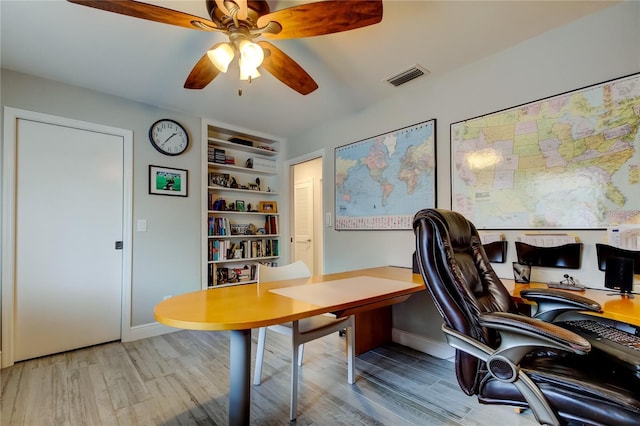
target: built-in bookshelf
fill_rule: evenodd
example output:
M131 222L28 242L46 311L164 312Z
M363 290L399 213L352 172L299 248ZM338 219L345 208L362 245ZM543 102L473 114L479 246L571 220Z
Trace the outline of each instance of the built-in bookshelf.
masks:
M203 215L203 263L206 267L203 276L203 288L256 282L257 263L262 263L274 266L278 265L281 249L278 205L281 181L278 164L279 141L252 134L227 129L214 124L204 123L203 128L206 139L203 143L204 170L203 185L206 189L203 199L205 211Z

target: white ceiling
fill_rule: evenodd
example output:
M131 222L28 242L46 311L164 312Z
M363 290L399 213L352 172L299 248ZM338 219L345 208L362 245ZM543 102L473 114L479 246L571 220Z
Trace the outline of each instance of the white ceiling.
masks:
M370 105L412 89L412 83L395 88L384 80L418 63L429 70L432 78L517 44L536 35L616 3L611 1L418 1L384 0L383 20L379 24L348 32L303 39L271 41L307 70L320 87L306 97L298 94L265 72L250 85L240 82L233 70L219 76L205 89L197 91L184 89L183 84L191 69L208 48L225 38L223 34L198 31L119 15L69 3L63 0L32 1L16 0L0 0L1 30L1 64L4 68L176 110L281 137L288 137L341 116L353 114ZM204 0L156 1L147 2L207 18ZM311 1L268 1L272 11ZM238 96L238 87L243 87L243 96Z

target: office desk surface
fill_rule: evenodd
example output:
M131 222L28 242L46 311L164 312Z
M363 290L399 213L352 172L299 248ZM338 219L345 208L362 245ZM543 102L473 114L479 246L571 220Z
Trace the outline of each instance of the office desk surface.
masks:
M155 305L154 316L160 323L179 328L197 330L230 330L230 379L229 402L229 425L250 425L250 383L251 329L305 318L330 312L343 316L391 305L407 299L414 293L425 289L421 276L413 274L411 269L392 267L379 267L329 275L315 276L308 278L224 287L198 291L173 297ZM339 296L312 303L300 295L298 285L314 294L317 286L328 287L329 293ZM348 296L343 298L343 290L330 285L338 280L350 279L358 285L350 289ZM292 289L294 294L283 295L270 291ZM371 292L367 280L360 277L371 277L372 287L378 287L377 291Z
M624 297L609 289L604 290L596 289L587 289L583 292L567 291L568 292L575 293L598 302L601 306L603 312L598 314L594 313L589 314L627 323L636 326L640 326L640 295L636 295L635 298ZM511 279L501 279L507 289L510 291L513 298L517 303L529 303L520 297L520 291L527 288L547 288L547 285L543 283L520 284Z
M197 330L235 330L255 328L287 322L325 313L329 311L344 315L354 313L358 310L370 309L400 302L414 293L425 289L421 276L413 273L411 269L396 267L379 267L291 280L224 287L198 291L176 296L159 303L154 310L155 317L160 323L179 328ZM382 279L407 284L396 288L392 286L376 295L367 294L355 295L328 305L320 303L316 304L275 293L269 290L305 285L310 286L329 281L343 280L361 276L369 276L375 278L372 282L378 282ZM361 283L366 285L366 279Z

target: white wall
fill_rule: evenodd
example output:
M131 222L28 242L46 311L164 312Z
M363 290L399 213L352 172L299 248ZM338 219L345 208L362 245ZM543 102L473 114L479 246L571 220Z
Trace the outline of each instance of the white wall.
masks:
M132 130L134 135L133 152L133 220L134 226L132 256L132 300L131 327L154 323L153 308L166 295L174 295L200 289L200 119L190 116L64 84L32 77L3 69L1 76L2 105ZM185 154L175 157L163 156L150 145L148 138L148 127L159 118L174 118L188 129L192 144ZM188 198L148 195L148 165L158 165L184 169L189 171ZM136 219L146 219L148 223L148 232L135 232Z
M419 79L398 88L398 94L394 99L370 107L359 114L333 123L326 123L290 139L288 154L293 157L325 147L329 153L332 148L433 118L437 119L437 207L451 208L449 125L455 122L640 71L640 2L625 2L536 37L509 49L442 76ZM410 266L414 244L412 231L341 231L325 230L327 272L388 264ZM418 295L394 309L394 327L441 340L440 318L431 306L427 296ZM582 269L571 272L573 276L589 286L602 286L603 275L596 267L594 243L604 241L604 231L579 231L578 235L585 246ZM335 211L333 161L325 161L324 174L325 190L325 211ZM512 278L511 263L515 258L514 238L522 231L505 232L510 242L507 263L493 265L501 277ZM545 281L561 278L559 270L536 268L531 279ZM327 141L333 141L333 146L327 146Z

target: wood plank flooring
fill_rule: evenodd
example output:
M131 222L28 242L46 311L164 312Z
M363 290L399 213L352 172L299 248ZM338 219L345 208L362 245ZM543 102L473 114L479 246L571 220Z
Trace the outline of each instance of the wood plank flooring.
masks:
M12 367L1 370L0 424L33 426L62 425L226 425L228 408L229 332L182 331L127 343L115 342L18 363ZM350 387L346 380L346 358L344 354L344 338L335 334L305 345L304 364L300 374L297 425L537 425L530 411L518 414L510 407L482 406L472 397L465 396L458 387L451 362L438 359L399 345L391 344L363 354L356 358L356 383ZM268 333L261 386L252 386L251 423L255 425L288 425L290 367L289 339L275 333ZM255 333L253 348L255 354Z

